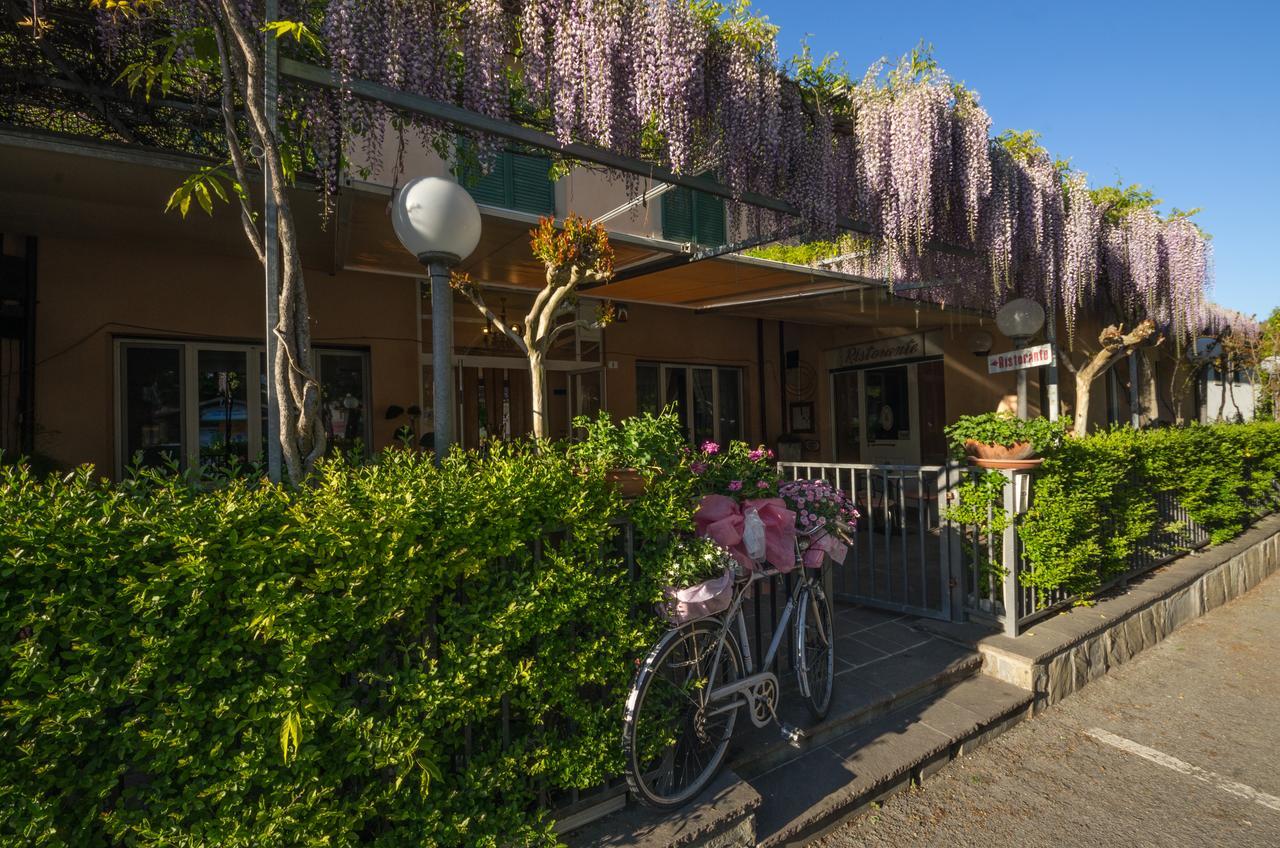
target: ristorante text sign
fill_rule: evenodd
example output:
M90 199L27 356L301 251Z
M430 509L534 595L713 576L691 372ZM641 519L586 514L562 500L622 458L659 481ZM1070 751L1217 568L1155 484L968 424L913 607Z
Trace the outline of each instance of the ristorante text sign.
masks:
M828 367L832 369L865 367L882 363L915 359L942 354L941 346L933 331L883 339L827 351Z
M1053 357L1053 348L1051 344L1047 343L1035 346L1017 349L1008 352L990 355L988 359L989 374L1034 368L1051 364Z

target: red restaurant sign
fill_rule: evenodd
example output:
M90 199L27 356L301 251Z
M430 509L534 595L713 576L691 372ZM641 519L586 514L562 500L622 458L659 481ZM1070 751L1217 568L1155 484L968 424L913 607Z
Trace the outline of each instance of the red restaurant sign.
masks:
M1053 348L1051 344L1047 343L1036 346L1012 350L1008 352L990 355L988 359L989 374L1034 368L1051 364L1053 357Z

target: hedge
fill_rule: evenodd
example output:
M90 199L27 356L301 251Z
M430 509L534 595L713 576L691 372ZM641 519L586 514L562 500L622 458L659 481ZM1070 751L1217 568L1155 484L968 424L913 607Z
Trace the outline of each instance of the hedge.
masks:
M1193 519L1209 532L1211 542L1219 543L1240 534L1259 514L1280 507L1280 422L1260 422L1143 430L1120 428L1066 441L1046 454L1044 465L1035 473L1032 507L1018 527L1029 567L1021 573L1022 583L1044 590L1062 589L1073 595L1087 595L1105 582L1130 570L1129 559L1158 528L1157 494L1172 493Z
M64 478L37 478L20 465L0 469L0 617L5 635L0 703L0 843L44 846L525 845L555 842L536 802L540 789L589 788L619 771L620 710L636 657L655 637L653 573L675 528L690 527L690 499L683 477L657 482L636 509L644 575L632 581L614 552L620 501L597 475L583 477L562 452L524 447L455 455L440 469L418 454L391 450L369 465L327 462L308 486L292 489L244 479L200 488L174 476L147 472L111 485L84 468ZM572 529L535 564L529 543L555 524ZM501 739L503 705L511 717L510 745Z

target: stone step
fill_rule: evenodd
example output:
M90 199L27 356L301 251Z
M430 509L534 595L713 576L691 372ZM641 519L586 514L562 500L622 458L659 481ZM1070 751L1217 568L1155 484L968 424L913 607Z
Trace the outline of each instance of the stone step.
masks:
M754 815L761 802L760 795L731 769L725 769L700 796L685 806L669 811L657 811L636 804L561 837L568 848L677 848L684 846L703 848L735 848L754 844Z
M816 722L800 696L792 674L784 672L785 689L778 709L780 720L804 729L808 740L800 752L783 740L776 724L755 729L742 712L729 759L730 767L744 778L750 778L802 755L804 751L868 724L903 705L925 698L981 671L982 659L978 652L898 624L879 627L861 639L879 638L878 645L891 653L872 656L860 654L851 637L838 638L838 662L831 706L825 719Z
M935 773L952 759L976 748L1031 714L1032 696L1030 692L979 674L899 707L871 723L816 746L773 769L745 779L762 800L754 815L758 848L803 845L888 796Z
M806 728L807 742L800 751L783 742L776 724L756 729L741 712L727 768L708 790L688 806L665 813L631 804L568 834L571 823L560 830L571 848L594 846L747 846L755 844L754 829L760 796L750 784L755 778L785 772L813 751L847 739L855 730L871 727L915 703L935 702L962 682L975 678L982 664L979 653L912 628L907 618L858 612L841 616L837 655L838 664L832 704L825 720L815 723L800 698L791 672L780 672L785 687L779 710L781 720Z

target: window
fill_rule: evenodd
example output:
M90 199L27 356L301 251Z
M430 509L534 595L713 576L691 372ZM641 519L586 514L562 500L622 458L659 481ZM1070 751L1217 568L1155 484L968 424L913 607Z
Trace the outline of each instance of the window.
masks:
M261 461L265 445L267 376L264 350L259 346L196 342L118 341L119 381L117 442L119 471L138 460L144 467L175 463L183 469L198 465L225 468ZM321 349L313 351L313 363L321 389L321 414L332 447L351 448L358 442L368 443L370 436L368 417L369 386L367 353L360 351Z
M663 238L671 241L688 242L704 245L718 246L726 243L726 217L724 201L720 198L682 187L675 187L661 195L662 209Z
M741 369L712 366L639 363L636 367L637 411L656 413L670 404L690 440L697 445L708 440L723 442L743 439Z
M541 215L554 215L556 211L554 185L550 172L552 163L549 157L507 150L498 155L489 173L482 176L473 168L465 168L461 181L478 203Z

